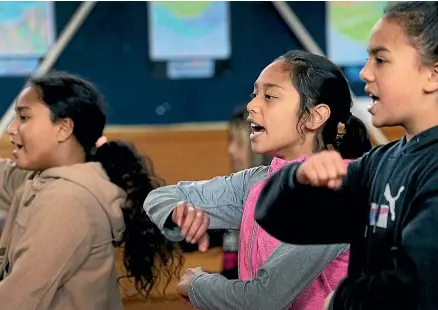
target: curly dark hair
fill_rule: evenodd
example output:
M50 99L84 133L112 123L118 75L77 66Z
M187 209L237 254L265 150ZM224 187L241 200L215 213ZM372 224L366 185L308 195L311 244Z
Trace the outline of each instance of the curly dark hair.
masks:
M173 276L178 277L181 266L181 254L177 244L167 240L158 228L149 218L143 208L143 204L148 194L154 189L164 183L160 178L154 175L152 163L146 156L140 156L133 145L122 141L110 141L97 149L96 154L89 159L101 163L111 181L126 191L127 195L126 205L123 209L125 224L125 229L122 241L115 246L122 246L124 253L123 261L127 274L119 278L119 280L124 278L133 279L138 292L147 297L152 289L160 274L164 273L167 281L166 288Z
M122 241L115 245L123 248L124 255L123 260L126 272L121 278L133 279L138 292L147 298L154 286L160 279L163 274L167 281L165 289L170 282L173 276L178 278L182 264L182 254L177 243L169 242L147 215L143 208L144 200L153 189L163 184L162 180L154 174L152 163L146 156L141 156L132 144L121 141L111 141L96 149L95 144L98 138L102 137L106 119L103 97L93 85L86 80L70 74L58 72L53 72L40 76L31 78L28 83L37 89L41 98L50 110L54 121L63 118L70 118L74 124L73 133L83 148L86 155L86 161L99 161L112 182L127 192L127 199L123 210L125 225L125 229Z

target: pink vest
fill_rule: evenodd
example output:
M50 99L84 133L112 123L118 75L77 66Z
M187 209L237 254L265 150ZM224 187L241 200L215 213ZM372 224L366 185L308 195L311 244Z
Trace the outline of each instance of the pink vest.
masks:
M274 238L261 228L257 224L254 219L254 213L257 200L264 185L267 179L263 179L251 188L243 208L243 214L240 235L239 258L239 276L240 280L247 281L255 278L259 267L265 264L271 254L279 245L280 241ZM294 300L289 309L300 310L318 310L322 309L325 299L337 286L340 280L346 276L348 264L348 251L343 253L329 264L317 278ZM293 162L300 162L305 160L307 156L302 156L296 160L289 162L278 158L274 158L271 163L268 173L268 178L284 166Z

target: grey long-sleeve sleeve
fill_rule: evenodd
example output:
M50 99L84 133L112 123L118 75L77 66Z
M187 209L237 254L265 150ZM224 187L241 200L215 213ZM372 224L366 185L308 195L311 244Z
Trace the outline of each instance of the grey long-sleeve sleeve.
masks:
M175 185L166 186L154 190L149 194L144 203L144 209L153 222L158 226L168 239L175 241L179 241L183 239L180 235L180 228L169 229L164 226L168 218L176 207L178 202L185 201L197 207L204 209L210 215L210 224L209 229L239 229L241 221L243 209L242 208L251 187L252 186L267 176L268 166L260 166L254 168L248 169L223 177L216 177L210 180L205 181L185 182L180 182Z
M277 249L272 253L268 261L259 269L256 277L249 281L229 280L219 274L211 274L205 273L196 277L191 281L189 289L189 297L192 304L202 310L240 310L244 309L259 310L271 309L276 310L288 309L295 298L307 288L323 271L332 260L348 249L348 245L293 245L281 243Z

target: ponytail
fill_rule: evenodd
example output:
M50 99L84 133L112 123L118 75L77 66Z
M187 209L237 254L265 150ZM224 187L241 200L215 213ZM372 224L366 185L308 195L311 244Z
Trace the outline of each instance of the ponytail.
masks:
M155 188L163 184L160 179L153 175L153 168L149 160L138 153L133 145L118 141L110 141L92 151L86 160L100 162L112 182L124 190L127 194L127 199L125 205L122 209L124 215L125 229L122 241L117 246L123 247L123 262L127 273L118 280L124 278L133 279L138 292L147 297L163 272L166 279L166 289L173 276L179 277L182 261L182 257L177 244L168 241L146 214L143 208L143 203L148 194Z
M344 125L345 127L343 133L338 135L337 136L333 145L333 146L340 154L344 159L355 159L363 156L366 152L370 151L372 147L366 127L362 121L358 118L350 114L350 115Z

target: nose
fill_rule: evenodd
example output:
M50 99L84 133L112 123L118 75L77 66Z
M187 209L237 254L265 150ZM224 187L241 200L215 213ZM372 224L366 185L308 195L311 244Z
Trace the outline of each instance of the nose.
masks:
M259 105L257 103L257 97L253 97L255 98L252 98L250 102L247 105L247 111L250 113L254 113L257 111L255 110L259 108Z
M369 63L367 62L360 72L360 78L367 83L373 82L374 80L374 74L370 67Z
M18 132L18 126L16 118L9 124L9 125L7 129L7 134L10 135L16 135Z

